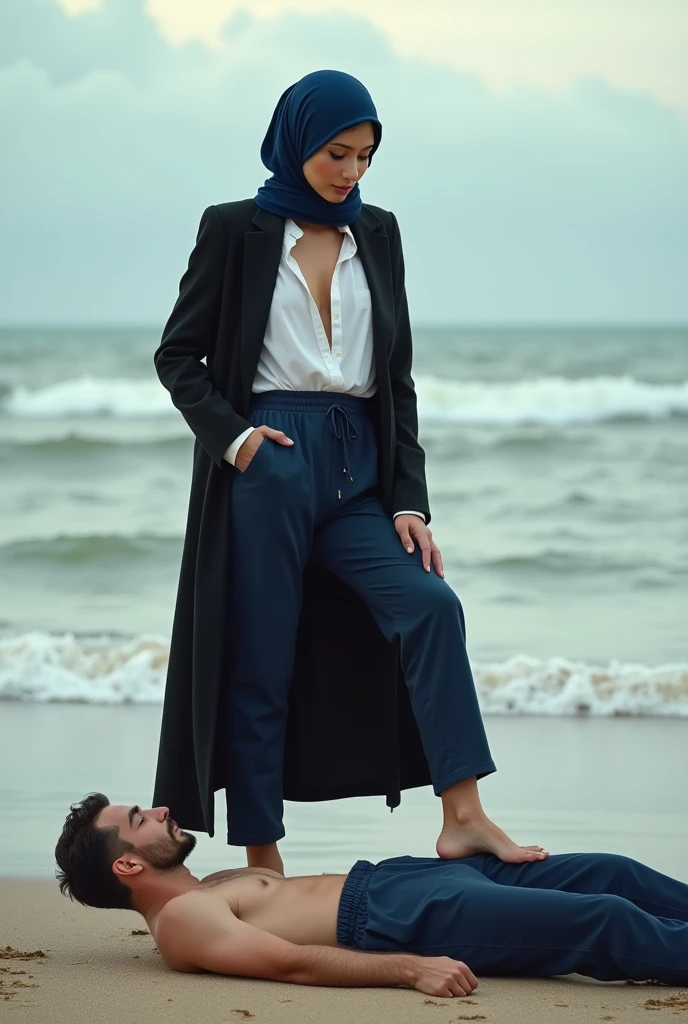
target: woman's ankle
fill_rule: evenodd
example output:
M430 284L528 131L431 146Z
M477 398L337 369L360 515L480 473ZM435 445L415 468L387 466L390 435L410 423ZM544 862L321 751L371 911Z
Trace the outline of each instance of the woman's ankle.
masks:
M440 794L443 812L443 824L444 828L458 825L466 825L484 816L484 813L478 791L477 780L474 776L455 784Z
M261 868L276 871L282 874L284 873L283 862L276 842L273 843L246 847L247 863L249 867Z

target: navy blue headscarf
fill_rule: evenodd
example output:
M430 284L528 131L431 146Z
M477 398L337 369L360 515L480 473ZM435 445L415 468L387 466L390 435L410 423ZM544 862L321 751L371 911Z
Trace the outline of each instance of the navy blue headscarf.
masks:
M309 74L286 90L278 102L261 148L261 160L273 174L258 191L255 200L258 206L279 216L312 223L344 226L354 221L360 213L362 204L357 183L341 203L329 202L317 193L306 180L302 168L305 161L339 133L367 121L373 122L374 144L370 152L371 158L380 143L381 127L371 96L361 82L349 75L338 71L324 70Z

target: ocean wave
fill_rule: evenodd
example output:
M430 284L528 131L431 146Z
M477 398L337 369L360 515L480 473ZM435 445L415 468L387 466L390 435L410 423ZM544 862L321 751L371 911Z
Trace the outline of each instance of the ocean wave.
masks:
M519 654L503 663L485 664L476 667L476 679L482 708L486 713L605 717L614 716L659 716L688 717L688 664L672 664L654 667L614 660L603 666L554 657L543 660Z
M658 384L639 381L630 376L577 379L550 377L504 382L457 381L420 376L417 381L420 417L424 423L509 427L528 426L562 427L631 419L653 421L688 415L688 381L675 384ZM158 419L177 415L169 396L156 379L106 379L83 376L32 390L22 387L16 388L0 399L0 409L4 416L33 419L92 418L135 419Z
M554 657L545 660L521 654L501 663L474 665L474 672L482 711L501 715L688 717L688 663L654 667L616 661L601 666ZM101 704L156 704L162 701L169 648L167 641L156 636L141 636L129 639L106 637L79 637L73 634L57 635L35 632L0 641L0 699L33 702L71 702Z
M18 387L11 391L2 402L2 412L7 416L32 419L57 418L99 417L148 419L168 416L174 411L168 394L157 380L120 378L106 379L84 375L78 378L71 378L37 389Z
M17 438L9 442L0 442L0 453L15 454L19 457L46 455L51 458L77 456L100 455L109 450L134 449L139 453L147 447L154 448L156 452L167 449L183 452L188 449L191 435L185 425L184 433L177 436L166 434L162 436L126 437L121 438L92 436L69 430L56 436L24 437Z
M641 557L638 552L634 552L632 557L624 557L582 551L577 547L568 550L547 548L522 554L506 554L502 556L471 560L465 559L458 564L474 569L492 571L504 574L535 574L563 576L596 574L600 575L635 572L644 568L658 568L670 572L677 567L672 564L665 566ZM571 537L570 532L566 537L584 544L587 540L583 535Z
M57 635L35 632L0 641L0 699L39 702L70 702L100 704L159 703L162 698L169 647L164 640L149 635L126 640L109 638L81 638L71 634Z
M523 427L527 426L562 427L628 420L661 420L688 415L688 381L672 385L646 383L627 376L578 379L547 377L506 382L459 382L426 377L418 380L419 417L423 423L474 426Z
M87 535L65 535L49 538L35 538L12 541L0 546L0 565L19 567L36 563L46 567L51 565L59 567L76 566L104 560L115 564L121 568L124 563L138 566L144 559L164 560L179 557L183 541L182 537L141 534L126 536L118 534L91 534Z
M460 568L483 573L493 573L503 577L525 578L532 577L540 578L555 577L566 579L573 577L602 577L618 579L618 575L635 576L644 571L659 573L667 580L682 577L688 572L688 562L677 556L667 559L648 556L637 549L612 551L591 549L592 539L582 532L560 525L539 531L538 544L550 540L558 542L558 547L539 547L530 551L510 552L494 556L469 558L459 557L453 559L453 564ZM519 515L538 516L538 509L522 511ZM513 519L513 510L503 514L506 519Z
M0 543L0 569L15 572L54 573L89 571L139 574L159 570L165 571L178 564L183 546L182 535L133 532L128 535L117 533L78 533L44 537L23 537ZM637 552L625 556L588 552L585 534L559 528L555 537L545 536L541 540L551 539L568 546L536 549L526 553L506 553L494 557L454 558L452 563L459 570L493 574L502 579L515 581L553 578L594 577L611 579L626 578L628 586L643 586L642 573L652 573L653 586L670 586L688 573L688 564L678 558L668 562L643 557Z

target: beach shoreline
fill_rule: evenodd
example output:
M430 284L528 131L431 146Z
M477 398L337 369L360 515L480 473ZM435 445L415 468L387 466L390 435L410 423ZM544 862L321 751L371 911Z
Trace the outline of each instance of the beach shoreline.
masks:
M481 798L488 814L521 844L539 843L555 854L576 851L616 852L633 857L688 883L688 749L685 720L668 718L554 718L487 716L486 727L497 771L480 783ZM72 705L7 703L0 704L0 816L0 873L5 876L52 877L54 869L53 850L70 804L93 790L104 792L112 802L149 803L153 788L161 707L150 705ZM430 788L405 791L400 806L391 815L382 796L309 804L285 804L286 837L280 844L288 874L345 873L359 857L377 861L398 855L432 856L441 820L440 807ZM243 850L225 844L224 792L216 793L215 837L199 833L192 869L200 875L243 864Z

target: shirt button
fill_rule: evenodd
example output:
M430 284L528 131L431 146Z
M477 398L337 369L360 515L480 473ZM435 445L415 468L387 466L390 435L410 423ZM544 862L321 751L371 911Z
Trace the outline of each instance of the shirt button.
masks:
M336 353L336 358L341 358L341 353L339 352Z
M337 313L334 314L334 319L337 320L339 319L339 314Z

